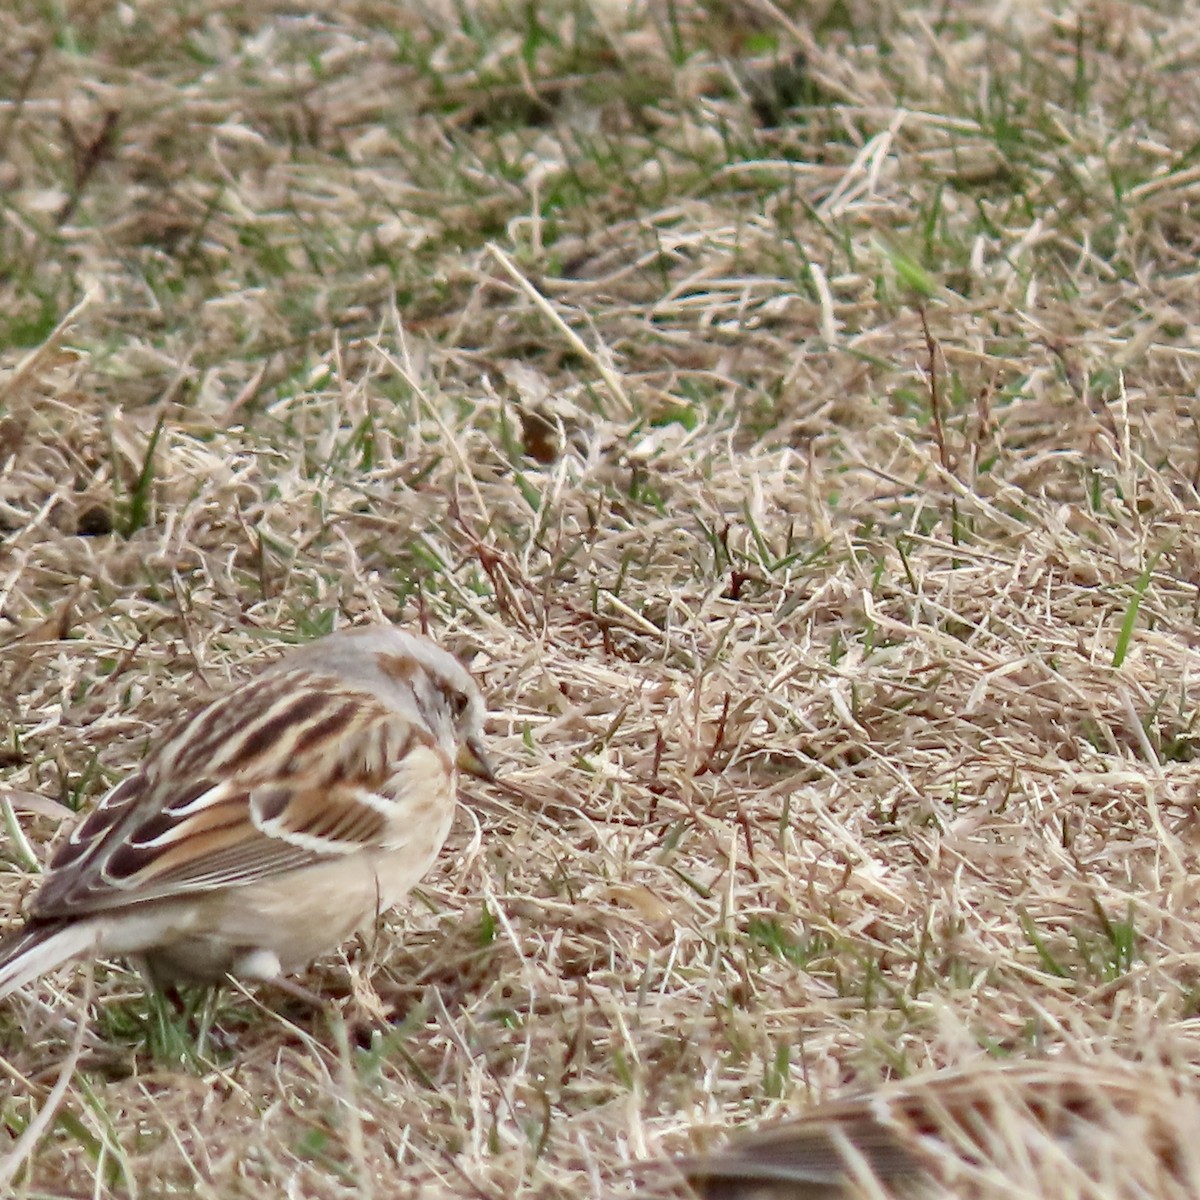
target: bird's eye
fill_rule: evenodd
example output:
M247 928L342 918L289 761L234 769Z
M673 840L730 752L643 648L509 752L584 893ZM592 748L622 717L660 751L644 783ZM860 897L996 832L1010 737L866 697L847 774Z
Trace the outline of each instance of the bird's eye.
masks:
M452 710L456 718L461 718L465 713L469 704L469 698L465 693L459 692L454 692L450 696Z

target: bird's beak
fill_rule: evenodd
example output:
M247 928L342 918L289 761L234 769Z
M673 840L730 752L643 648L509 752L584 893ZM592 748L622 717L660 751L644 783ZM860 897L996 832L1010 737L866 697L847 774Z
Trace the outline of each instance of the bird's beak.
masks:
M460 770L473 776L488 781L494 781L496 777L483 748L481 739L477 737L471 737L466 740L460 748L457 758L457 765Z

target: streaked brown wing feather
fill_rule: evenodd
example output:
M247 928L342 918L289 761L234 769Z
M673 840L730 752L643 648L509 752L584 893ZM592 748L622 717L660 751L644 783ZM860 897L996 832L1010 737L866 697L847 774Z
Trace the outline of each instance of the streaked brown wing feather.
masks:
M859 1156L874 1177L893 1183L921 1176L923 1165L899 1139L872 1116L849 1104L823 1106L819 1117L791 1121L756 1132L740 1134L726 1149L709 1156L684 1160L681 1165L685 1175L700 1194L707 1197L748 1195L808 1197L841 1194L848 1177L848 1153Z
M397 764L416 748L418 760L434 754L449 777L450 765L422 731L368 694L349 689L330 678L287 672L258 679L218 700L177 726L135 772L107 795L58 852L33 903L33 915L46 920L253 881L384 843L388 832L387 804L404 799L394 788Z
M679 1161L684 1174L704 1200L819 1200L858 1193L848 1190L857 1170L865 1170L887 1196L907 1194L951 1170L978 1168L1004 1158L1031 1127L1061 1142L1065 1153L1078 1133L1089 1126L1112 1129L1115 1117L1136 1106L1138 1091L1131 1079L1061 1064L975 1068L819 1105L803 1116L755 1131L736 1133L725 1150Z
M271 836L301 845L308 844L323 853L336 854L364 845L381 844L386 834L386 821L378 800L356 788L335 783L323 789L287 789L279 787L264 789L252 797L251 808L256 824Z

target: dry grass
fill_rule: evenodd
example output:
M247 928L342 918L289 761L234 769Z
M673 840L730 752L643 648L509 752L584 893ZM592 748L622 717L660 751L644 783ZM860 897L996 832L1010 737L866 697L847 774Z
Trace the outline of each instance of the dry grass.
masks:
M86 805L135 762L167 712L289 640L368 618L420 622L473 662L490 698L492 742L522 803L469 794L451 846L413 904L345 962L322 963L307 982L395 1012L384 1033L342 1043L325 1018L230 994L198 1021L156 1029L133 976L102 968L87 1006L92 1035L15 1194L126 1197L628 1195L627 1160L691 1145L688 1128L777 1115L855 1085L993 1056L1144 1059L1186 1088L1199 1061L1195 790L1198 483L1197 40L1191 13L1109 2L1050 13L1030 5L834 5L801 29L765 0L644 5L592 0L508 4L260 3L32 4L1 16L0 492L6 786ZM0 1152L43 1110L80 1014L86 973L74 968L0 1010ZM0 903L15 912L31 876L9 840ZM42 854L54 823L29 816L22 827Z

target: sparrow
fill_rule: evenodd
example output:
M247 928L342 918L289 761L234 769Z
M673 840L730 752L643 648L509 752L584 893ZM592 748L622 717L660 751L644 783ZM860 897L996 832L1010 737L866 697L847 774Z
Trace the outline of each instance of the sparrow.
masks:
M0 998L69 959L83 955L133 957L157 986L216 983L227 977L271 981L302 968L404 897L434 862L453 824L459 771L492 779L482 740L484 701L470 673L455 657L425 638L385 625L340 631L292 651L267 669L187 714L163 735L133 772L107 793L57 850L31 902L24 926L0 944Z
M1120 1197L1193 1197L1200 1194L1200 1147L1194 1146L1198 1096L1179 1095L1160 1073L1052 1062L990 1066L911 1079L839 1101L817 1105L799 1117L734 1135L723 1151L675 1160L675 1165L702 1200L835 1200L852 1198L1025 1196Z

